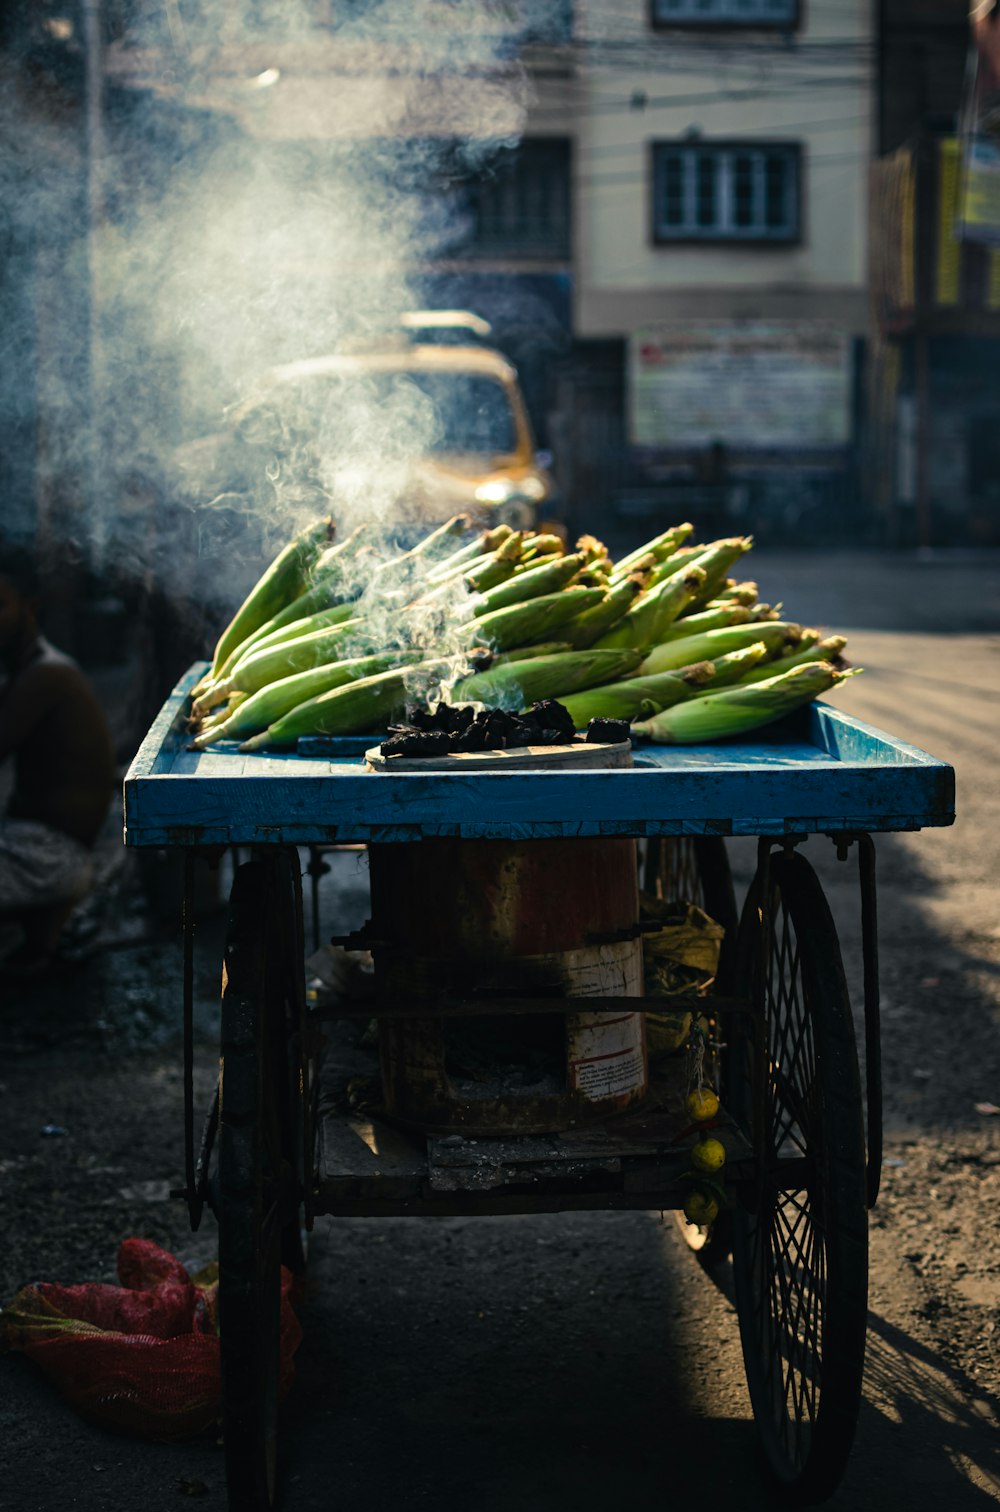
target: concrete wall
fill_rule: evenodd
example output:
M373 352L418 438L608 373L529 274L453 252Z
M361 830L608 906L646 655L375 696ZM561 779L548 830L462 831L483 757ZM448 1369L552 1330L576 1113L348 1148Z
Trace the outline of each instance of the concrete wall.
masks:
M793 32L651 29L647 0L578 0L575 112L566 114L576 133L576 325L580 336L605 336L633 329L638 323L688 316L699 318L822 318L858 334L866 329L867 167L871 151L873 74L871 8L866 0L806 0L800 27ZM651 143L697 131L706 139L741 137L798 141L802 149L801 241L796 246L655 246L651 230Z

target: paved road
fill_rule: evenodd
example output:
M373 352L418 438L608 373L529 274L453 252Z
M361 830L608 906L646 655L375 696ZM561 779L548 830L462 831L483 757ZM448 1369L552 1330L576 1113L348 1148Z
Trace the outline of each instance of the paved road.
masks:
M727 1270L705 1276L658 1214L564 1215L532 1219L323 1221L316 1230L297 1387L288 1407L289 1510L366 1507L385 1512L451 1504L477 1512L602 1512L610 1505L728 1504L752 1512L773 1505L754 1474L754 1441ZM882 1199L873 1217L868 1371L855 1455L831 1509L977 1512L1000 1501L996 1327L1000 1280L995 1218L1000 1200L1000 1118L977 1113L975 1103L1000 1104L1000 927L997 922L996 842L1000 821L995 752L1000 725L1000 572L995 559L928 560L763 554L753 563L765 595L784 599L789 615L850 631L849 655L867 670L836 695L841 705L956 764L960 815L954 828L879 841L881 954L888 1128ZM162 1194L178 1177L179 1084L172 1012L178 962L173 945L152 943L106 957L75 978L76 987L4 1008L0 1218L10 1239L0 1260L3 1297L28 1276L103 1276L123 1235L146 1231L194 1262L211 1254L211 1229L192 1237ZM207 1512L224 1508L221 1456L212 1442L173 1448L116 1438L81 1424L18 1359L0 1360L0 1506L26 1511L160 1512L195 1494ZM831 893L853 987L858 987L853 874L817 839L806 846ZM207 1030L218 955L217 925L205 923L199 990ZM752 846L734 848L738 880L747 882ZM212 1076L208 1038L198 1070L203 1088ZM70 1130L63 1138L38 1134L50 1122Z

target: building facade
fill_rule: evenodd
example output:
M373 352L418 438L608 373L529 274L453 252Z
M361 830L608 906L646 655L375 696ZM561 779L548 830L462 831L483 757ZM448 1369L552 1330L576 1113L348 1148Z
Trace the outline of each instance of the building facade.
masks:
M1000 56L1000 22L984 8L975 35L964 0L921 0L917 5L885 0L880 8L879 158L873 167L872 224L872 283L874 322L869 389L871 406L868 492L882 538L897 545L975 547L1000 543L1000 410L994 378L1000 354L1000 162L994 56Z
M873 126L873 39L868 5L778 0L635 0L615 7L579 0L575 15L574 331L584 372L580 383L583 407L618 411L618 436L607 432L608 467L592 466L590 509L618 511L622 522L682 509L715 528L754 526L763 535L808 534L854 501L857 476L860 352L869 324L867 281L867 177ZM589 365L600 397L590 405L585 373Z
M191 433L214 402L233 398L256 365L329 349L351 324L374 325L402 300L471 307L492 321L498 343L517 361L541 445L552 452L569 524L613 535L689 514L707 528L754 529L760 537L815 536L858 510L862 353L868 327L867 183L876 118L874 17L866 0L540 0L457 7L440 0L390 4L305 0L298 6L242 0L152 8L112 0L56 27L41 5L30 40L54 71L74 59L74 119L62 123L91 189L67 214L92 273L81 294L103 396L104 454L128 455ZM97 13L104 25L88 39L78 22Z

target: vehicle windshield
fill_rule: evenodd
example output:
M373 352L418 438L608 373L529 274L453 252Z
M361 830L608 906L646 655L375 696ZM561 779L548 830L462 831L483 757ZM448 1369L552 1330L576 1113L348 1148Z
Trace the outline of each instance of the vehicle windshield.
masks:
M315 376L285 386L241 422L240 431L245 440L276 444L275 426L281 427L287 441L307 438L322 449L351 449L353 443L362 443L375 430L383 430L397 444L406 437L420 453L494 456L515 453L517 446L516 424L508 395L502 383L490 376L469 372L396 370Z

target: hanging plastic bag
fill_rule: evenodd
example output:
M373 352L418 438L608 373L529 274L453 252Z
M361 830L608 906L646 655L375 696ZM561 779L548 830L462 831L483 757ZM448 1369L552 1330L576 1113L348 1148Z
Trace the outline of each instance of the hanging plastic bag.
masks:
M645 921L658 920L659 929L645 931L643 939L644 982L646 995L653 996L684 994L692 996L692 1008L714 982L725 929L700 908L689 902L666 902L643 892L641 896L641 916ZM647 1046L652 1058L680 1051L686 1043L692 1022L692 1012L679 1011L666 1013L647 1012Z

